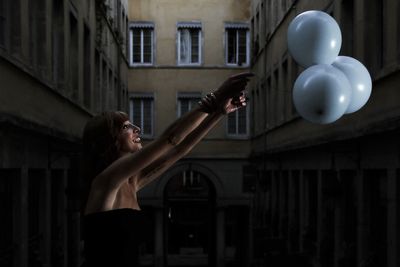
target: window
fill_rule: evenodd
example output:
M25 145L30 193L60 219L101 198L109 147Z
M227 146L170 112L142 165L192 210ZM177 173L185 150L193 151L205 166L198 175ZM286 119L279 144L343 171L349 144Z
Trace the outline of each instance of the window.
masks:
M245 23L226 23L225 26L225 33L226 55L226 64L232 66L248 66L249 62L249 34L248 25Z
M124 6L122 6L122 11L121 22L121 32L122 38L121 37L122 44L121 42L122 46L123 53L126 57L126 32L127 22L127 18Z
M64 48L65 39L64 34L65 36L64 29L64 11L63 2L59 1L55 1L53 4L52 15L52 60L52 70L53 80L59 90L64 89L64 77L65 73L64 68Z
M108 109L112 109L114 108L113 106L114 102L113 95L113 72L111 68L108 68L108 86L106 90L107 90L107 105Z
M371 36L374 36L374 40L369 42L369 46L366 46L365 53L365 61L367 69L371 70L371 75L376 76L383 67L385 62L384 61L384 54L386 53L387 43L385 43L385 29L386 25L385 18L385 8L387 8L384 2L380 1L367 1L369 7L365 13L365 20L371 25L375 25L369 30L368 34Z
M342 34L342 45L341 52L344 54L352 56L353 55L354 35L354 1L352 0L350 1L343 1L341 4L341 15L340 26L342 29L346 29Z
M7 6L7 2L3 0L1 0L0 3L0 45L1 47L5 47L6 33L6 29L7 19L6 14Z
M197 105L201 98L201 93L178 93L178 112L177 116L179 117L183 115Z
M96 111L98 114L101 110L102 97L101 96L102 89L101 70L101 66L100 62L101 62L100 52L96 49L95 50L95 86L96 90L94 90L95 98L96 100L94 101L96 105Z
M48 232L45 229L45 220L41 219L45 217L45 211L42 207L44 206L47 201L46 194L47 181L46 180L46 169L29 169L28 174L28 192L27 196L28 204L27 210L28 220L28 236L30 243L28 250L28 261L33 263L36 259L36 257L41 257L45 252L44 247Z
M148 23L132 23L130 26L130 59L131 65L153 65L153 40L154 24L150 22Z
M248 193L255 192L256 188L257 172L257 170L255 166L251 165L246 165L242 166L242 174L243 172L242 181L242 191L246 193Z
M177 201L181 200L186 202L189 198L196 198L196 200L210 200L213 196L211 185L208 178L204 174L200 172L187 167L186 169L178 173L171 178L166 186L165 191L168 199L171 200ZM174 214L173 209L169 213L169 218L174 217L178 219L176 211Z
M8 1L9 8L7 16L10 18L8 26L9 28L9 34L11 43L9 48L11 54L19 56L21 53L21 2L20 0L16 0L12 1ZM44 52L45 50L45 42L46 38L45 31L46 20L44 16L43 17L44 12L42 12L35 10L36 23L38 24L37 31L38 37L42 39L37 39L37 46L42 45L40 52ZM43 6L43 1L35 1L37 6ZM38 63L44 64L45 60L45 54L40 54L44 59Z
M83 97L84 97L83 101L85 106L89 108L91 108L91 93L92 95L91 80L91 41L90 43L91 36L89 27L84 23L84 60L83 58L84 66L84 78L83 76L84 84L84 92Z
M108 109L107 106L108 98L107 94L108 82L108 76L107 78L108 73L107 69L108 69L107 63L105 59L103 57L102 62L102 70L101 74L102 80L102 91L101 96L102 94L102 99L101 106L103 110Z
M20 169L6 169L0 168L0 207L2 211L2 218L0 221L0 225L1 229L8 229L2 232L0 240L0 248L2 252L0 263L4 266L15 266L15 256L18 255L17 251L14 249L16 240L15 241L13 233L20 228L18 228L18 216L15 211L19 208L17 203L12 200L15 199L15 196L21 194L22 188L18 183L21 171Z
M153 123L154 119L153 118L154 114L153 110L154 96L151 94L133 94L130 99L130 120L136 125L141 128L141 133L143 137L153 137Z
M69 59L69 69L70 89L71 95L74 100L79 100L79 82L78 71L79 61L78 63L79 52L78 19L70 12L70 31L69 52L70 50Z
M201 62L201 23L197 22L192 22L188 23L178 23L178 46L177 50L178 54L178 65L199 65Z
M36 1L29 1L28 9L30 10L29 15L29 40L30 44L29 48L30 54L30 59L32 66L41 77L46 77L47 58L46 43L47 34L46 29L46 20L48 20L46 12L46 1L42 0ZM11 32L17 32L16 30ZM69 57L73 58L73 55ZM71 33L73 31L71 28Z
M238 137L247 137L248 133L248 106L245 108L241 108L236 111L229 114L228 115L227 131L229 136Z
M192 170L190 169L182 172L182 183L181 185L183 189L196 191L201 190L205 188L207 188L206 182L202 174Z

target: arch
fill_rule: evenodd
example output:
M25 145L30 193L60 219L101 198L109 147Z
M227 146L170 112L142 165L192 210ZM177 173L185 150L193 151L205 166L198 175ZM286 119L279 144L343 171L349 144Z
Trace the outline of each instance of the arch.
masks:
M162 199L164 194L164 190L170 179L179 173L189 169L199 172L205 175L208 179L212 186L214 187L216 200L217 199L221 198L223 194L223 185L219 177L211 170L207 167L203 165L196 163L187 162L183 162L175 165L175 166L163 175L156 185L154 194L157 199Z

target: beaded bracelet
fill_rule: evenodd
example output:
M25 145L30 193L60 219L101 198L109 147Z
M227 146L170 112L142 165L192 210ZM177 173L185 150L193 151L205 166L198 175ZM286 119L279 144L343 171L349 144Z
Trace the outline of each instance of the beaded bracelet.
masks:
M209 93L198 102L198 104L202 110L204 112L209 114L219 109L219 104L216 97L213 93Z

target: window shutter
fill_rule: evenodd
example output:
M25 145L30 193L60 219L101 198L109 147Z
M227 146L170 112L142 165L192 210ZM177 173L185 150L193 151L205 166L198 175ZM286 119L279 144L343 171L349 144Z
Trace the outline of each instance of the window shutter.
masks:
M141 61L141 29L137 28L133 28L135 29L132 29L133 37L133 59L132 59L134 63L140 63Z
M6 1L2 0L1 2L0 0L0 46L5 46L5 41L6 23Z
M230 29L228 30L227 31L227 40L228 50L227 57L228 55L227 62L230 63L236 63L236 31L231 29Z
M226 37L226 64L234 64L240 66L248 63L248 46L247 42L249 26L247 23L225 23Z
M142 100L143 102L143 129L142 127L143 134L150 135L152 131L152 99L147 98Z
M238 129L238 134L247 134L247 110L246 108L242 108L238 110L237 109L238 115L238 124L239 122Z
M236 134L236 112L238 111L230 113L228 115L228 134Z
M141 118L141 103L140 99L136 98L134 99L133 100L133 123L141 128L143 128Z
M132 54L131 59L133 64L152 64L153 58L153 37L154 23L150 22L134 22L130 24L130 31L132 31Z
M152 29L143 29L143 63L151 63L152 55Z
M243 63L247 63L247 45L246 30L238 30L238 37L239 41L238 46L238 65L242 65Z
M189 63L189 58L190 40L190 31L187 29L181 29L180 32L180 62L183 63Z
M201 22L178 22L177 27L179 34L179 40L178 47L179 54L178 63L182 64L200 63L200 48L201 50L200 40Z
M151 137L153 134L153 110L154 96L149 94L140 94L131 96L130 101L130 118L132 122L136 125L141 128L142 136Z
M194 98L190 100L190 107L189 107L191 111L194 107L195 107L200 100L200 96L199 98Z
M36 22L36 41L35 39L36 45L37 66L43 76L45 76L46 70L46 16L46 1L40 0L36 2L35 10ZM76 42L74 49L77 49L77 41L78 43L77 34L77 28L75 28L75 32L71 32L71 36L72 35L76 36L73 41ZM20 20L19 15L19 11L17 19ZM77 84L74 84L74 87L77 87ZM21 37L17 36L18 40ZM18 0L14 2L19 2ZM15 36L15 34L12 35ZM19 35L19 31L18 34Z
M191 54L191 63L198 63L199 61L199 36L200 30L198 29L192 29L191 32Z
M181 97L180 102L180 116L184 115L185 113L189 111L189 103L188 99L182 99Z
M179 92L178 95L179 111L178 115L182 116L183 115L187 112L193 109L197 104L201 97L201 93L197 92Z

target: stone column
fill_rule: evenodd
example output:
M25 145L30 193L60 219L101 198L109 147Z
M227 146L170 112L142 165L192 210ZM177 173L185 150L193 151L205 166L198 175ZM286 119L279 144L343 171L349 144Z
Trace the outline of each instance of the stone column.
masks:
M397 253L399 245L398 244L398 232L397 227L398 223L397 214L397 195L396 197L397 189L397 185L398 181L396 179L396 169L388 169L387 197L387 202L388 200L387 206L388 210L387 219L387 267L394 267L398 266L397 261L397 257L398 253Z
M253 212L254 212L249 206L249 215L248 217L249 219L247 227L247 232L248 236L247 240L248 244L247 257L246 262L246 266L251 266L252 259L254 259L254 245L253 226L253 222L254 216Z
M279 193L277 189L279 189L278 188L277 184L279 180L278 179L276 176L276 171L273 171L272 179L271 184L271 230L272 236L273 238L277 237L276 234L277 231L278 233L278 229L276 229L276 227L280 228L279 227L276 222L278 220L277 215L277 209L278 203L277 205Z
M303 241L304 239L305 219L305 211L306 207L305 202L305 182L303 176L303 172L304 171L300 170L299 177L299 225L299 232L298 230L299 236L299 251L302 252L304 251Z
M224 208L220 207L217 208L216 221L216 250L217 266L215 267L224 267L225 265L225 212Z
M344 256L342 246L344 234L344 228L346 227L345 222L345 216L346 216L345 212L346 206L345 197L345 191L343 188L343 184L342 186L342 194L338 200L337 199L337 204L335 205L334 212L335 219L334 224L334 233L335 231L334 240L334 267L338 267L339 265L339 260ZM343 177L340 173L337 175L340 175L339 179L342 181L347 178L350 178L343 175Z
M288 185L288 230L287 228L288 236L288 247L289 253L293 253L296 252L298 243L296 245L294 241L297 239L296 233L298 232L298 217L296 217L296 211L298 215L297 205L298 199L296 199L297 194L296 190L298 190L298 188L296 188L296 183L295 179L299 178L294 175L293 175L292 171L289 172Z
M357 203L357 267L366 259L368 252L368 220L366 217L369 211L365 200L365 182L362 175L362 171L358 169L356 177Z
M62 266L68 266L68 255L68 212L67 214L68 209L67 194L66 196L67 184L68 180L67 175L67 170L63 169L62 184L62 192L59 193L62 194L62 202L61 206L63 207L62 214L62 223L63 243L63 253L64 265Z
M287 210L285 209L285 205L287 200L285 197L285 190L287 190L287 186L286 182L287 180L283 171L280 171L280 174L277 181L279 185L278 198L278 227L278 237L283 240L285 236L285 232L288 230L284 226L285 223Z
M24 165L21 169L20 176L16 178L14 185L15 191L16 191L13 197L14 207L14 213L15 225L13 233L13 237L15 244L17 244L14 255L14 266L27 267L28 261L28 200L27 202L28 194L28 169Z
M46 170L45 172L44 183L44 198L43 205L44 203L43 219L42 217L43 223L44 246L44 247L43 256L42 254L43 260L45 265L50 266L51 264L51 209L51 178L50 180L51 175L50 170Z
M163 227L163 209L162 207L159 207L155 208L155 213L154 234L155 232L154 238L155 236L154 243L154 266L157 267L163 267L164 263L164 248Z
M317 218L317 256L319 266L321 263L321 246L324 238L325 232L325 224L324 226L325 217L324 219L326 206L325 201L323 193L323 181L322 177L321 170L318 170L317 187Z
M80 212L79 208L77 195L78 191L78 181L76 180L74 175L67 170L67 175L68 179L67 184L67 190L68 194L67 199L68 199L67 203L68 215L67 219L68 227L67 225L68 233L68 266L73 267L79 267L80 265L81 250L80 233Z

